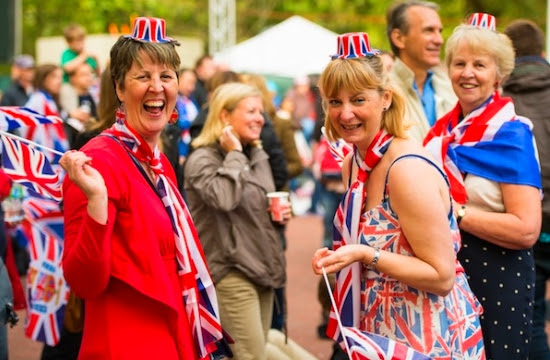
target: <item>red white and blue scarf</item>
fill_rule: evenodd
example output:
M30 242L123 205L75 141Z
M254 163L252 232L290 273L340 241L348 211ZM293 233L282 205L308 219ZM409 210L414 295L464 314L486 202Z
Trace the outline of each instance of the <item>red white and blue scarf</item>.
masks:
M185 203L175 184L165 176L160 157L160 151L157 146L153 151L141 136L126 123L124 112L119 110L116 115L116 123L105 132L115 137L124 144L127 148L139 161L149 164L155 176L155 187L171 219L175 237L177 263L181 289L186 312L193 334L196 350L201 359L217 349L216 341L221 340L223 336L219 317L218 304L214 286L212 282L195 226Z
M345 194L335 214L333 234L333 249L335 250L342 246L359 243L360 222L367 196L365 183L368 179L370 171L376 166L387 150L394 137L382 129L374 138L369 146L363 160L358 153L358 148L354 147L353 161L358 165L357 176ZM336 272L336 284L333 294L343 327L359 327L360 318L361 266L361 262L356 262ZM332 308L327 330L327 335L337 341L341 341L340 331L334 310Z
M510 98L502 98L496 91L488 101L461 120L462 114L460 104L436 122L424 140L424 145L427 149L443 167L451 183L451 194L456 202L465 203L467 199L466 191L464 185L464 175L470 173L496 182L534 186L541 190L541 181L540 168L534 137L531 130L533 125L529 119L516 115L513 103Z

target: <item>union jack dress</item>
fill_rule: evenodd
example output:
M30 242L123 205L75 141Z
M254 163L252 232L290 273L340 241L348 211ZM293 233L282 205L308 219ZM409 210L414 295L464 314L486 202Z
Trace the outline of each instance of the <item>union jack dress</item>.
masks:
M375 333L405 344L416 350L439 360L448 359L485 359L483 340L479 318L482 308L479 302L470 289L462 266L457 259L455 285L449 294L443 297L410 287L376 270L365 270L362 275L360 300L361 310L360 330ZM360 242L377 248L407 256L415 256L400 226L397 216L391 208L386 190L382 203L362 215L360 229ZM460 232L452 210L448 217L451 229L455 253L459 251L461 244Z

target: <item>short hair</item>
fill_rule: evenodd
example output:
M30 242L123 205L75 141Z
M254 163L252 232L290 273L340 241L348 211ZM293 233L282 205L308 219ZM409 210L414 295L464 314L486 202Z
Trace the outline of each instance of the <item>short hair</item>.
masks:
M383 60L378 56L365 57L349 59L336 59L331 61L326 67L322 73L318 82L325 112L325 120L324 124L327 137L333 141L339 138L337 131L333 126L329 116L328 105L328 99L335 96L343 90L346 90L352 93L357 93L369 89L376 89L381 95L386 91L392 91L392 102L388 109L384 111L382 116L381 127L396 137L405 138L408 125L404 123L405 105L405 101L403 97L392 85L387 72L384 68Z
M257 97L261 99L262 95L256 87L242 83L231 82L219 86L214 92L211 99L208 114L203 128L200 134L193 140L191 144L194 149L201 147L213 145L218 142L223 130L226 125L221 117L223 111L233 112L240 101L246 98L253 97ZM257 145L258 143L252 144Z
M458 25L447 40L445 48L445 62L448 70L449 69L456 51L462 43L466 43L474 52L488 55L494 57L497 67L497 75L501 81L507 77L511 73L515 66L514 51L512 43L509 37L501 33L484 28L468 25Z
M541 56L544 50L545 44L545 37L544 33L535 22L527 19L520 19L512 21L505 29L504 32L511 40L515 51L516 57L531 56Z
M135 61L140 67L143 54L146 54L154 63L167 65L171 70L175 71L179 79L180 58L176 51L174 42L161 43L145 42L137 41L127 37L121 36L113 46L110 52L110 64L111 78L114 85L118 84L124 90L124 80L127 73Z
M437 12L439 11L439 5L435 3L427 1L411 0L410 1L398 2L391 6L386 13L386 34L392 51L395 56L399 56L399 48L392 43L391 34L394 29L400 30L403 34L407 34L409 30L409 23L407 17L407 11L410 7L417 6L429 8Z
M65 40L70 43L71 42L75 40L79 40L85 38L86 34L86 30L85 29L82 25L76 24L71 24L66 27L65 28L63 32Z

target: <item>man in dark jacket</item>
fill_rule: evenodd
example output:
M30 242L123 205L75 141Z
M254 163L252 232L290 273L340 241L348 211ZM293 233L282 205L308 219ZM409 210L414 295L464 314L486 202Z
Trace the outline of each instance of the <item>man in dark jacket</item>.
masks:
M14 58L11 69L12 84L11 84L2 95L0 102L0 106L24 106L28 99L29 95L32 91L32 85L34 74L34 66L35 66L33 57L29 55L19 55Z
M536 267L535 300L533 318L533 329L530 354L529 360L550 359L550 352L545 331L545 317L546 307L545 298L546 283L550 276L550 140L550 113L547 108L550 100L550 65L544 58L544 51L545 37L543 32L533 21L522 19L511 22L503 32L511 38L516 54L516 66L509 78L503 85L503 95L511 97L514 101L517 114L529 118L533 123L533 131L536 141L540 160L543 189L545 196L542 202L542 227L540 236L534 247L534 252Z

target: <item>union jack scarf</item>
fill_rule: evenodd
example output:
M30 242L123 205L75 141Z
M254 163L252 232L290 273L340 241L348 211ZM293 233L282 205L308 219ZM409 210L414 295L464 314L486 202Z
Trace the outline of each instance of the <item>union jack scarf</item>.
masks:
M330 146L329 147L330 152L340 167L342 167L344 159L348 156L347 155L353 151L353 146L342 139L338 139L334 141L328 141ZM324 125L321 129L322 135L328 139Z
M223 336L219 316L217 298L194 223L183 199L177 188L171 180L165 176L160 159L160 152L157 146L152 151L142 137L126 123L124 110L119 110L116 114L116 123L105 133L117 138L138 160L149 164L155 176L155 186L170 217L175 235L176 252L181 289L187 315L193 334L196 350L200 357L203 358L217 349L216 341L221 340Z
M375 136L368 148L365 157L361 159L355 146L352 160L358 165L357 177L344 195L335 215L333 233L333 249L337 250L341 246L358 243L360 230L359 225L367 195L365 184L368 179L369 173L377 164L387 150L394 137L382 129ZM358 261L337 272L334 293L335 302L343 327L359 327L360 317L361 265ZM341 336L336 315L333 313L336 309L332 308L327 329L327 335L337 341L341 341Z
M435 158L443 168L450 181L452 195L454 200L460 203L465 203L467 199L466 191L464 185L464 175L470 173L497 182L534 186L541 189L541 181L540 168L535 140L531 130L533 125L529 119L516 115L513 103L510 98L502 98L496 91L492 97L461 120L462 112L459 104L452 110L436 122L424 140L424 146Z

